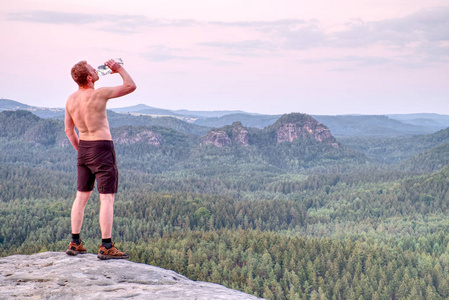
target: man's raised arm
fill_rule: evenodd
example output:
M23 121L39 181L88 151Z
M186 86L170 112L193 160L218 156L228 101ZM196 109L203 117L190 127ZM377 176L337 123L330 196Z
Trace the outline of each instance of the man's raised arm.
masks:
M107 99L115 98L123 96L132 93L136 88L136 84L128 73L123 67L113 60L110 60L104 63L112 70L112 74L115 73L119 73L123 80L123 84L121 86L111 87L106 87L98 89L98 93L99 92Z

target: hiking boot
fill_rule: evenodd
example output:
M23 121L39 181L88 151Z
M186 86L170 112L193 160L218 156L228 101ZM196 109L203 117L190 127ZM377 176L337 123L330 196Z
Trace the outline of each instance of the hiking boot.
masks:
M75 244L77 243L70 242L67 249L66 254L74 256L79 254L83 254L87 253L86 249L81 243L79 244Z
M112 247L110 249L106 249L104 246L100 246L99 252L97 256L98 258L102 260L115 259L125 259L129 258L129 255L127 253L121 252L114 246L114 243L112 243Z

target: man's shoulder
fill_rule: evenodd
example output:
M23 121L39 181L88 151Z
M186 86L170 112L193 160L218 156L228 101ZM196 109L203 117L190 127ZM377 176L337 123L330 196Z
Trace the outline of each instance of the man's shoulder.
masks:
M76 99L82 97L83 97L84 92L81 90L77 90L75 91L71 94L69 95L68 100L71 100Z
M66 108L68 108L73 102L76 97L76 92L75 92L70 95L69 96L66 101Z
M78 92L79 91L77 91L73 92L73 93L69 95L68 100L70 100L74 98L75 96L76 98L76 96Z
M98 91L93 89L91 90L78 90L74 92L68 97L67 102L67 103L71 102L80 101L86 101L95 96L97 92Z
M96 95L101 95L107 93L112 89L114 88L111 87L102 87L95 89L92 93Z

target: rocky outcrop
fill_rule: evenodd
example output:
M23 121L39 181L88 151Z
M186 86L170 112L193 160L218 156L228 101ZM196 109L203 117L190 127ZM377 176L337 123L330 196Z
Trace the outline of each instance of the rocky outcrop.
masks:
M248 144L249 137L248 132L242 125L240 122L236 122L231 125L232 129L232 138L233 142L239 145L242 145L247 146Z
M158 133L145 128L133 127L127 127L129 126L113 130L113 137L114 143L119 144L133 144L141 142L151 145L158 146L163 142L163 138L161 134Z
M303 114L290 114L282 116L272 127L275 129L277 139L277 143L288 142L292 142L298 139L302 140L311 138L318 142L320 142L331 145L335 147L339 146L336 140L327 127L310 116Z
M262 135L253 130L252 133L258 135L258 139L272 140L275 143L292 142L296 140L314 140L321 143L331 145L335 147L339 147L338 143L327 127L309 115L296 113L284 115L280 118L272 125L264 129ZM243 126L241 122L234 122L233 124L209 131L203 140L205 144L211 144L217 147L224 147L233 144L249 146L249 131Z
M86 254L73 257L61 252L46 252L32 255L16 255L0 258L0 299L20 298L48 299L138 299L171 300L178 299L183 300L196 299L201 300L218 299L253 300L258 298L217 284L192 281L174 272L149 265L120 260L99 261L94 254Z
M240 122L235 122L229 126L225 126L219 129L213 129L207 134L203 140L205 144L211 144L217 147L223 147L232 144L247 146L249 138L247 130L243 126Z
M228 145L231 144L231 140L224 130L212 130L205 136L204 140L204 144L211 144L217 147L223 147Z

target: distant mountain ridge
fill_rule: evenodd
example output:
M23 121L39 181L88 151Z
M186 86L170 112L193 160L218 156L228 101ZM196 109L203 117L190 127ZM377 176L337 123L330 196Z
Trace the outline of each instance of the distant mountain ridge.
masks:
M368 115L356 116L348 115L334 116L314 115L313 117L325 124L330 128L335 136L340 137L356 136L377 137L392 137L407 136L432 133L441 129L449 127L449 118L448 121L448 126L437 126L433 123L429 126L410 124L389 117L385 115Z
M421 113L417 114L390 114L386 116L396 120L402 121L403 123L421 126L427 126L442 127L444 128L449 127L449 116L440 114L430 113Z
M275 123L282 115L252 115L240 113L232 114L217 117L212 117L201 119L194 120L194 124L211 127L220 127L231 124L235 122L240 122L247 127L251 127L258 128L262 129Z
M64 117L64 108L53 108L39 107L27 105L16 101L2 98L0 101L0 112L2 111L9 110L13 111L20 110L24 110L29 111L38 116L42 118L59 118Z
M192 111L184 109L174 110L164 109L148 106L144 104L139 104L134 106L119 108L115 108L109 109L115 112L121 113L125 112L126 113L132 113L153 114L151 113L159 114L168 115L189 117L194 118L201 118L220 117L231 114L239 114L258 115L254 113L245 112L240 110L226 111L228 110L206 111Z
M206 133L208 128L216 128L229 125L235 122L241 122L243 126L262 129L273 124L279 119L282 115L266 115L240 111L191 111L183 109L173 110L151 107L144 104L134 105L135 106L109 109L110 125L114 127L125 125L138 125L151 126L156 125L167 126L180 131L202 135ZM338 115L334 116L324 115L311 115L315 119L324 124L330 129L335 137L396 137L429 134L449 127L449 115L429 114L394 114L390 115ZM21 109L30 111L42 118L53 118L63 120L65 111L61 108L43 108L26 105L16 101L5 99L0 99L0 111Z
M7 99L2 99L4 98L0 99L0 111L7 110L17 110L21 109L22 110L26 110L31 107L31 106L15 101Z
M449 127L449 115L429 114L393 114L389 115L312 115L312 117L329 127L336 137L358 136L377 137L392 137L428 134ZM219 127L230 125L235 122L241 122L243 126L249 127L253 127L262 129L271 125L282 116L280 115L269 115L259 114L241 111L203 111L175 110L169 110L151 107L141 104L140 105L110 110L121 113L126 112L132 114L171 116L193 124L208 127Z

